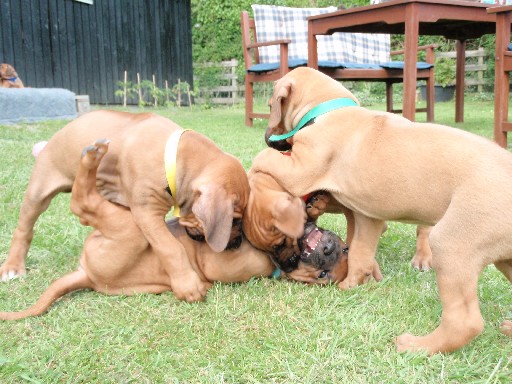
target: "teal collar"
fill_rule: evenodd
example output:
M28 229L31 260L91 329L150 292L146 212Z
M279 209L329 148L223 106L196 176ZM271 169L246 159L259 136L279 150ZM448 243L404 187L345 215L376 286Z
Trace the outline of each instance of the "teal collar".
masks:
M280 269L276 267L272 273L271 276L271 278L278 279L281 277L281 271Z
M291 131L285 134L279 135L271 135L268 140L273 142L274 141L278 141L286 139L292 136L305 126L308 122L317 117L333 110L345 107L354 106L358 106L358 104L353 100L349 98L337 98L322 103L316 106L303 116L298 125Z

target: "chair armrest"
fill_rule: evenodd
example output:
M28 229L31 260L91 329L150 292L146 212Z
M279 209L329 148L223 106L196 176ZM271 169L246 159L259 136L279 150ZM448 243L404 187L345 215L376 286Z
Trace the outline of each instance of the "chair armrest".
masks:
M417 47L418 51L425 51L426 53L426 62L432 64L434 63L435 59L434 53L434 49L438 47L440 45L436 44L429 44L427 45L419 46ZM391 56L396 55L400 55L405 53L405 50L398 50L394 51L391 51L390 54Z
M425 51L432 50L438 47L440 45L434 44L428 44L430 45L418 46L418 50L423 50ZM406 51L402 49L402 50L391 51L390 54L391 55L398 55L406 53L404 52Z
M287 39L283 39L281 40L277 40L264 42L252 43L248 45L248 48L255 48L259 47L276 45L283 44L287 44L291 43L291 40Z

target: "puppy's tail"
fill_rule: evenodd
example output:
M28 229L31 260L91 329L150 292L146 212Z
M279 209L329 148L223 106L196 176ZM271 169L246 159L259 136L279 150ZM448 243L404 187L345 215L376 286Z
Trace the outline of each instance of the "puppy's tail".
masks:
M37 316L42 314L57 300L66 294L73 291L81 289L91 288L94 286L83 269L79 267L79 269L60 278L53 282L43 293L35 304L24 310L16 312L0 312L0 320L17 320L32 316Z

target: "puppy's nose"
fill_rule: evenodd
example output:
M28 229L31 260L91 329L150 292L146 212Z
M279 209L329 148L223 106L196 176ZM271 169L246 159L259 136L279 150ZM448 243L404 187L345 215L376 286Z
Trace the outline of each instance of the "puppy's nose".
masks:
M325 246L324 245L323 251L324 255L330 255L336 249L336 245L334 241L333 240L329 240Z

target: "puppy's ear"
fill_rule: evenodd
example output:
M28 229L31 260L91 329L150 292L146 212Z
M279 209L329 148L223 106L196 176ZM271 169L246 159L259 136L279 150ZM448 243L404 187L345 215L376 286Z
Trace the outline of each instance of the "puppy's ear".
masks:
M304 232L304 225L306 221L305 205L301 198L294 197L284 192L279 198L274 201L272 211L275 227L287 236L296 239L301 237Z
M293 81L292 77L288 77L280 80L281 81L276 82L271 102L271 111L268 126L268 128L273 128L279 125L281 121L282 115L282 104L284 100L288 97L291 92Z
M226 191L217 185L208 185L200 187L198 191L199 195L196 199L192 207L192 211L201 224L204 230L205 239L214 252L220 252L225 250L230 238L234 212L233 203L228 197Z

